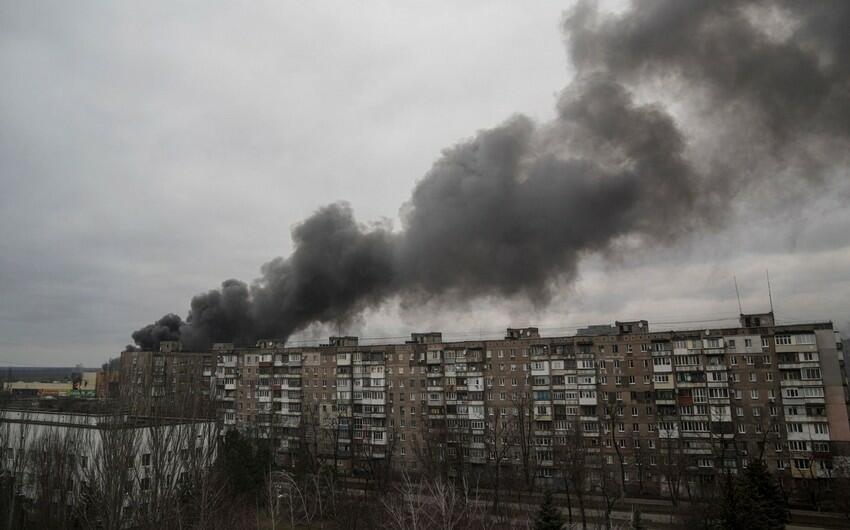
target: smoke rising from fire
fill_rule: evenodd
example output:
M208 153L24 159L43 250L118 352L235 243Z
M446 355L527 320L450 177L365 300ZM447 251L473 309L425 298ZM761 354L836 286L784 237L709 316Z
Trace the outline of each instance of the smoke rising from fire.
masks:
M187 348L202 349L219 340L248 344L259 338L285 338L313 322L341 322L396 295L408 299L520 295L542 304L550 298L554 281L572 282L582 256L617 251L622 243L668 244L721 224L731 205L745 198L779 204L808 193L817 186L847 180L850 127L850 6L847 2L733 2L658 0L641 2L621 14L599 14L593 2L581 2L563 19L564 39L577 75L559 96L554 120L539 125L519 114L444 151L401 208L401 230L382 224L359 224L347 203L327 204L292 230L293 253L262 265L260 277L249 284L235 279L192 299L186 322L172 313L132 334L137 345L152 349L162 340L182 339Z

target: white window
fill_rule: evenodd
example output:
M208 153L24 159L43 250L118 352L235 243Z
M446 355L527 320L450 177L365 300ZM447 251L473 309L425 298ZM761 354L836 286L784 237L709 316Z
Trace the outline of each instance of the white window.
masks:
M802 344L809 345L816 344L816 338L814 334L803 334L797 336L797 344Z

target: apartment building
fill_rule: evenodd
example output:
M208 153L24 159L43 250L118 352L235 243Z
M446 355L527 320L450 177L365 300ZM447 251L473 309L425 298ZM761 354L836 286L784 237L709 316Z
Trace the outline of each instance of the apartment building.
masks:
M208 405L213 395L213 385L217 363L217 357L214 352L190 352L182 351L180 341L162 341L157 351L125 351L121 353L119 364L119 377L120 399L144 408L161 407L182 408L181 413L188 413L184 408L190 405L196 405L201 409Z
M516 480L548 480L564 475L579 457L593 486L613 478L642 489L664 491L673 472L695 485L713 480L719 470L739 470L754 458L763 458L774 472L796 479L827 477L848 464L850 432L843 362L831 323L775 325L771 313L741 316L739 327L650 332L648 321L618 322L613 326L592 326L567 337L542 337L536 328L508 329L503 340L444 341L440 333L415 333L403 344L361 345L356 337L331 337L326 345L290 348L277 341L262 341L248 349L225 344L215 345L215 395L227 428L240 428L272 441L284 462L305 458L360 469L378 462L411 471L487 474L495 464Z

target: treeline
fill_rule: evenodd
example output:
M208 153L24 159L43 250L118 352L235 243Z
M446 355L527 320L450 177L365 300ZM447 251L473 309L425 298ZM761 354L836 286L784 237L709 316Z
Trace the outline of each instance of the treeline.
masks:
M106 413L100 408L98 429L83 425L48 426L0 415L0 529L236 529L318 528L348 530L382 528L402 530L531 528L560 523L575 528L622 528L624 511L633 512L631 526L647 527L629 503L644 488L640 474L626 481L624 457L617 453L611 460L589 445L577 426L563 445L553 448L556 476L541 479L530 406L519 402L517 415L497 414L488 423L484 440L489 464L477 465L464 451L448 451L463 438L443 423L424 423L413 450L414 468L400 453L398 429L389 428L387 440L379 444L347 431L349 424L305 405L302 421L287 434L299 441L291 447L290 459L281 459L280 440L272 442L261 428L223 434L215 407L201 398L163 405L164 401L114 402ZM789 520L789 490L768 469L759 454L740 459L742 466L716 468L712 479L693 489L689 454L673 439L657 448L658 461L653 470L668 488L665 495L676 516L664 524L689 529L782 528ZM803 483L829 508L850 514L850 481L836 469L836 478ZM22 417L32 419L40 412L33 410Z

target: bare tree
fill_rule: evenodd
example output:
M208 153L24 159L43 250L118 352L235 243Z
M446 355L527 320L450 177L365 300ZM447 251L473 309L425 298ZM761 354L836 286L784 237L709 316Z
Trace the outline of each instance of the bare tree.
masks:
M451 530L474 528L485 529L491 527L491 518L486 512L486 502L470 493L474 489L462 483L456 484L439 478L432 480L422 479L416 482L405 475L396 490L382 500L385 514L385 523L388 528L395 530L409 530L428 529Z
M534 403L526 391L513 396L513 409L516 439L521 461L521 465L525 488L529 491L533 491L538 465L536 451L534 426Z
M0 449L5 448L2 457L2 473L3 503L5 510L5 527L10 530L16 527L16 523L22 515L19 505L19 500L25 486L24 481L25 472L29 464L30 453L27 448L32 434L32 424L30 420L30 413L26 411L5 411L0 411Z
M79 475L77 457L78 451L85 450L81 433L82 429L72 426L48 427L42 430L41 434L29 444L29 450L32 456L28 467L33 478L32 490L33 496L33 511L34 523L43 528L65 528L72 525L74 516L75 492Z
M497 514L499 510L500 495L503 477L502 468L509 460L511 451L516 445L516 425L509 414L505 414L502 409L495 407L492 411L493 413L489 421L485 423L486 430L485 437L485 442L487 453L488 465L492 475L493 500L492 509Z
M445 418L440 419L430 419L420 422L418 427L419 431L413 442L413 450L419 467L427 479L448 478L447 446L448 442L448 431Z
M587 528L585 497L588 486L588 452L586 442L581 427L581 423L576 419L570 426L571 428L565 438L565 443L556 447L556 458L560 465L560 473L563 481L568 504L568 521L573 524L572 495L576 495L582 528Z
M102 527L107 530L117 530L124 527L127 518L126 508L133 508L134 488L140 474L138 458L141 439L135 430L127 427L127 416L120 412L116 412L102 419L99 431L101 435L92 441L93 448L91 462L83 473L84 483L81 494L81 518L86 525Z

